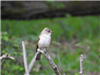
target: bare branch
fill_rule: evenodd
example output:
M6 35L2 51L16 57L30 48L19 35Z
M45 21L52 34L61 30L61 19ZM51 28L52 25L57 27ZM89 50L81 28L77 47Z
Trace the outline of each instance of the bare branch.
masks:
M35 55L31 61L29 65L29 74L36 61L36 59L37 55L41 52L37 51Z
M28 65L27 62L27 58L26 53L25 44L23 40L22 42L23 54L24 63L25 71L26 73L23 75L29 75Z
M37 49L37 51L35 55L31 61L29 65L29 66L28 68L27 59L26 52L25 45L24 41L22 41L23 53L24 64L25 70L26 73L23 75L29 75L30 72L36 61L36 58L37 56L40 52L44 54L48 62L49 62L56 74L57 75L61 75L57 67L53 61L50 56L47 52L45 48L44 50Z
M81 54L80 59L80 73L79 71L80 75L84 75L84 65L83 54Z
M48 53L47 54L46 48L42 50L43 51L45 52L40 52L44 54L47 60L53 69L56 75L61 75L57 67L53 61ZM37 51L41 51L40 49L37 49Z
M11 56L7 55L9 54L7 52L6 55L2 55L0 58L0 60L5 58L14 60L15 58Z

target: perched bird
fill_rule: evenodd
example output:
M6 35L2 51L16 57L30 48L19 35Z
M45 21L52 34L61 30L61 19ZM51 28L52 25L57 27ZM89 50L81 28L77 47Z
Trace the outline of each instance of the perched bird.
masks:
M41 50L48 47L51 41L51 33L52 33L54 32L49 29L49 28L45 27L47 28L44 28L40 34L37 42L36 51L36 53L38 48ZM40 60L41 54L42 53L39 53L36 58L36 60Z

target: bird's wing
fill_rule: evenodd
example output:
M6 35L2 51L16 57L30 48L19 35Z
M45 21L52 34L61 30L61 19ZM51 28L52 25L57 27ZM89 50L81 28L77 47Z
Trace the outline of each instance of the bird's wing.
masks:
M37 52L38 46L38 42L40 39L39 37L38 39L36 48L36 52Z

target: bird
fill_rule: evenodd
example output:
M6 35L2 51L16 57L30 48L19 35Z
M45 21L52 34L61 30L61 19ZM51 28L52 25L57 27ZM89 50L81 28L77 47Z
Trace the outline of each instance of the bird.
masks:
M50 45L51 39L51 34L54 33L54 32L49 29L50 28L45 27L40 34L38 38L36 49L36 53L38 48L41 50L48 47ZM36 58L36 60L40 60L41 54L42 53L39 53Z

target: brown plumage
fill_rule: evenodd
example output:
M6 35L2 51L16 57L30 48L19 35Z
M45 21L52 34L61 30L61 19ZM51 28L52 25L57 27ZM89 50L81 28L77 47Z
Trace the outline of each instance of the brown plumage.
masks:
M36 58L36 60L40 60L41 53L39 53ZM37 52L38 47L38 43L37 41L36 52ZM40 39L41 38L38 38L38 42Z

